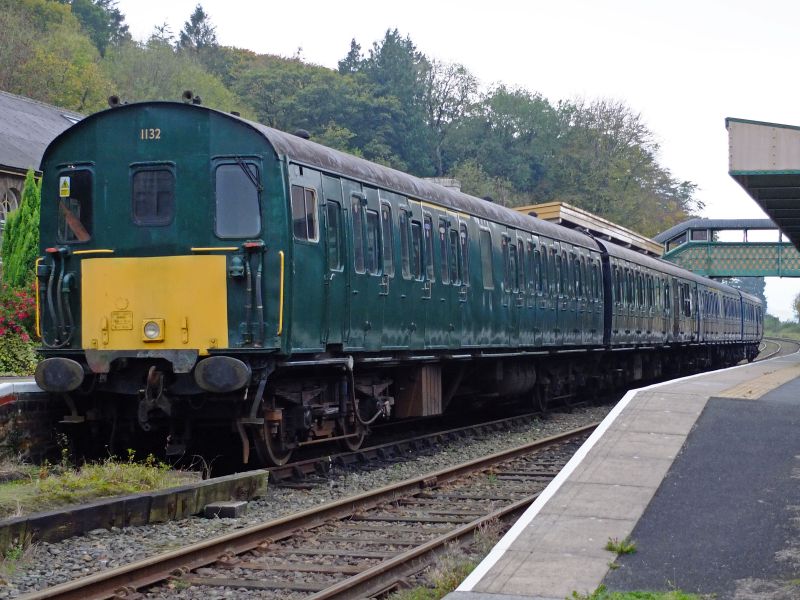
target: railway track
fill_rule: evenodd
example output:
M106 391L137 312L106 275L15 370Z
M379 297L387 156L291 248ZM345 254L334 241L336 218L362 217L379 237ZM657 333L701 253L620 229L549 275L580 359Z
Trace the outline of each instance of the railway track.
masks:
M759 347L759 354L755 361L766 360L778 356L782 356L800 351L800 341L783 338L764 338Z
M445 444L462 439L476 439L502 431L529 425L536 419L542 417L542 412L536 411L464 426L439 430L411 437L391 441L357 450L315 457L295 462L279 467L270 468L270 482L288 487L304 487L325 481L333 469L364 469L409 460L422 454L436 452Z
M263 598L366 598L391 589L401 581L421 571L450 544L469 542L477 531L495 521L517 517L530 504L562 468L595 426L591 425L379 489L265 523L24 596L27 600L111 598L171 597L192 587L192 596L213 595L213 590L229 589Z

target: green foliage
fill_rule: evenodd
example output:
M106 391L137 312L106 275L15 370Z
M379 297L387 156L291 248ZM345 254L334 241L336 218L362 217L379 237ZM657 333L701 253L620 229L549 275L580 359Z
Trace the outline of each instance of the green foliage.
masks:
M622 540L615 538L609 538L605 546L605 550L619 554L632 554L637 551L635 542L628 537L627 537Z
M128 43L109 50L103 62L103 66L118 95L128 101L163 99L179 100L183 91L189 89L202 98L202 104L225 111L239 110L245 115L249 112L241 99L225 87L219 79L205 70L201 64L191 55L177 52L171 45L155 37L151 38L146 44Z
M571 595L567 600L701 600L701 596L694 594L690 594L677 590L673 590L665 592L636 591L628 592L611 592L607 590L605 586L601 585L594 592L583 594L573 591Z
M28 341L24 341L20 335L9 333L0 336L0 376L25 376L32 375L36 365L36 355L33 342Z
M439 600L451 592L473 571L477 564L472 561L451 553L445 555L433 569L429 577L431 581L431 587L418 587L397 592L389 596L388 600Z
M461 179L464 191L510 206L558 200L568 202L649 236L687 218L702 207L695 197L696 185L678 179L659 163L659 148L641 116L621 101L605 99L552 102L534 91L497 84L479 96L477 80L464 65L443 63L423 54L410 38L391 28L365 52L355 38L335 71L303 62L299 55L289 58L257 54L245 49L220 46L209 16L199 3L188 17L176 41L166 25L157 26L147 43L132 43L115 0L0 0L0 29L4 36L0 49L0 88L79 111L100 110L111 91L127 100L178 99L183 90L192 89L209 107L235 111L282 130L306 129L316 141L419 176L446 176Z
M137 462L131 453L124 462L110 459L97 463L86 464L78 469L70 468L67 464L55 465L46 464L32 471L29 480L0 484L0 516L8 516L15 513L27 513L49 509L68 504L83 503L99 498L167 488L186 483L190 479L197 479L196 474L172 471L164 464L149 455L143 462Z
M783 321L772 315L766 314L764 318L764 335L767 337L788 338L800 340L800 323L793 321Z
M31 282L34 276L35 260L38 255L39 241L39 225L41 182L36 181L32 170L28 170L26 177L20 206L7 221L0 250L3 267L3 282L13 287L21 287Z
M70 0L69 3L75 16L101 55L104 55L109 45L116 45L130 40L128 26L124 24L124 17L117 7L117 0Z

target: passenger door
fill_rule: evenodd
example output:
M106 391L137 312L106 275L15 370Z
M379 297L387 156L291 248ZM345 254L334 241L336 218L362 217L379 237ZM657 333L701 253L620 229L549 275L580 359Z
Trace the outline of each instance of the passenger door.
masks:
M342 201L342 187L339 178L322 176L324 202L323 206L327 271L324 278L325 308L325 326L322 330L322 343L327 344L343 344L346 327L347 305L349 301L345 269L346 260L344 226L344 209Z

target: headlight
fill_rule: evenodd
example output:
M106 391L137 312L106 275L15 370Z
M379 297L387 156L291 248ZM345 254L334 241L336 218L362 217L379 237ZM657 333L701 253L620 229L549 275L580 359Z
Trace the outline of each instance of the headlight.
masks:
M163 319L152 319L150 320L146 320L143 325L143 335L145 341L159 341L163 340Z

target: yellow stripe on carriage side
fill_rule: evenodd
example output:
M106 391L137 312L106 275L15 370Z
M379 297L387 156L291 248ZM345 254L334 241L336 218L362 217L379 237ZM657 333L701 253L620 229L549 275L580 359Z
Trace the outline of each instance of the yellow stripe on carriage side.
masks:
M280 267L280 276L279 309L279 318L277 334L279 336L282 334L283 324L284 296L284 251L279 251Z
M115 251L111 249L88 249L86 250L77 250L72 252L73 255L78 255L99 254L113 254Z
M40 289L39 284L38 269L40 264L44 257L40 257L36 259L35 265L36 269L35 286L36 303L35 324L35 331L38 337L41 339L40 310Z

